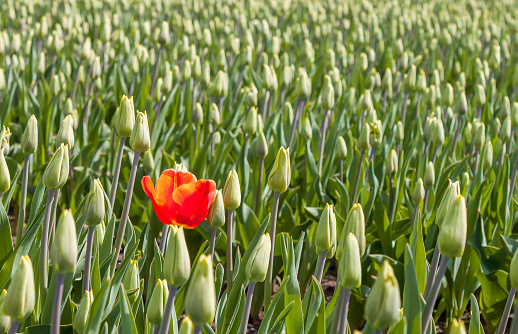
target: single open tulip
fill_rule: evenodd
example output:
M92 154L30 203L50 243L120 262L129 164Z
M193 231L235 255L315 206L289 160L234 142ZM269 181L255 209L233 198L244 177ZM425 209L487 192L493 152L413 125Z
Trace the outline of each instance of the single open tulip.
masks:
M206 218L210 207L216 195L216 185L214 181L210 180L197 180L195 175L191 173L182 171L176 171L172 169L164 170L154 186L149 175L144 176L142 180L142 187L152 202L156 215L163 224L181 226L187 229L194 229Z

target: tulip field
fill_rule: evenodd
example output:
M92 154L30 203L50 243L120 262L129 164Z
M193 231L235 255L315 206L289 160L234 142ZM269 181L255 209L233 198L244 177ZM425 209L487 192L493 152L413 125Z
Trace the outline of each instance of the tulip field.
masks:
M517 223L518 121L518 8L514 1L379 0L1 0L0 5L0 333L127 334L353 334L518 333L518 230Z

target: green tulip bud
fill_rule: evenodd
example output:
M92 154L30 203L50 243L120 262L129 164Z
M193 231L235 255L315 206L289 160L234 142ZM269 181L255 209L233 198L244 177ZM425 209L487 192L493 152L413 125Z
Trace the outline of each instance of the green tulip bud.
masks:
M32 263L28 255L20 257L19 263L11 277L11 282L4 300L3 314L9 316L12 321L21 322L29 316L33 311L35 304L35 296L34 277Z
M21 141L22 150L25 155L29 155L34 153L37 147L38 143L38 129L37 120L35 116L32 114L27 123L27 125L23 133Z
M245 121L244 128L244 132L249 135L253 135L256 132L257 128L257 108L253 107L249 109L249 111Z
M371 131L369 123L365 123L363 128L360 134L360 136L358 140L358 145L359 149L364 151L368 151L370 147L370 133Z
M0 311L0 333L6 333L10 326L10 317L2 314L4 313ZM4 307L5 297L7 293L7 290L3 289L0 295L0 310L3 310Z
M322 87L321 100L322 108L327 111L327 110L331 110L334 106L335 103L334 98L334 88L331 81L330 76L326 75L324 80L325 82L323 89Z
M83 215L85 216L85 223L90 226L95 226L99 224L103 221L105 214L105 204L104 193L102 185L99 179L95 179L89 194L86 199L83 211Z
M253 250L248 262L247 262L245 271L248 280L255 283L262 282L265 280L268 268L271 249L271 239L268 233L262 235L257 246Z
M484 123L480 123L478 127L476 128L476 132L474 136L474 140L473 143L476 149L481 149L485 143L485 127Z
M451 322L449 333L452 334L466 334L466 328L463 321L462 320L458 320L454 318L453 318Z
M479 84L477 86L476 84L475 91L473 100L473 104L476 106L481 106L485 104L486 102L486 95L483 87Z
M130 137L135 123L135 114L133 102L133 97L129 98L129 99L125 96L123 96L120 104L118 116L116 120L116 124L115 128L119 136L124 137Z
M367 70L368 66L368 58L366 53L362 52L358 55L358 68L363 72Z
M453 199L460 195L460 189L459 182L457 181L453 183L448 179L449 184L442 198L436 214L436 225L441 226L445 218L447 212L452 203Z
M146 174L150 174L154 171L155 167L155 164L154 160L153 155L149 149L148 151L144 152L143 159L143 167Z
M150 137L147 116L146 112L142 113L137 111L137 116L136 120L135 125L131 134L130 140L130 144L133 150L137 152L143 152L149 150L150 146Z
M208 86L210 83L210 64L206 61L205 61L202 67L202 76L201 81L204 85Z
M413 196L412 198L415 204L419 203L423 200L425 191L424 189L423 182L421 178L419 178L416 183L414 187Z
M69 149L72 149L74 146L74 131L73 127L74 123L73 119L71 115L67 115L64 119L58 132L56 139L56 145L58 146L62 144L64 145L68 145Z
M160 91L162 95L166 95L172 90L173 84L173 73L170 69L169 71L167 71L164 78L163 79L161 88L160 86Z
M350 210L343 228L341 236L340 241L337 248L336 255L337 260L340 260L344 249L345 240L348 233L353 233L355 236L359 245L360 253L362 257L366 249L365 224L365 220L363 211L362 207L359 203L355 203Z
M307 117L306 117L303 122L300 134L305 141L310 141L312 138L312 127L310 119Z
M489 141L484 147L481 158L482 168L485 170L489 169L492 165L493 161L493 146L491 141ZM505 149L505 146L503 146L503 149Z
M425 101L427 106L431 107L435 106L437 95L436 89L434 85L431 85L430 87L426 89L425 97Z
M265 136L262 130L259 130L257 134L256 151L257 156L264 158L268 155L268 144L266 140Z
M438 236L437 243L440 251L443 256L450 257L460 257L463 255L465 247L467 235L467 216L465 198L461 195L454 198L446 214Z
M194 124L200 123L201 125L203 122L203 109L200 103L198 102L196 102L195 107L191 116L191 119Z
M64 210L59 219L56 229L54 242L52 244L50 252L50 259L55 271L60 274L64 274L73 272L76 269L78 248L77 241L77 236L74 218L70 210Z
M404 139L404 127L401 121L399 121L396 123L395 130L395 138L396 142L401 143Z
M322 252L328 252L327 257L330 258L333 256L336 249L336 217L332 205L327 204L321 215L317 228L315 238L315 243L317 254L319 254Z
M10 181L11 183L10 174L4 155L4 150L0 148L0 193L4 193L8 191L10 187Z
M227 178L222 194L223 194L224 207L228 210L235 210L240 206L241 202L241 192L238 175L235 170L231 170Z
M499 136L500 139L505 143L506 143L510 140L511 136L511 130L512 126L511 121L511 117L509 116L507 116L504 121L500 129Z
M444 144L445 138L444 129L443 124L441 120L436 118L434 122L430 125L430 138L431 142L435 144L437 146L441 146Z
M464 91L462 91L457 101L455 108L455 113L458 115L465 115L468 110L468 108L466 96Z
M245 104L249 107L253 107L257 106L258 92L257 88L252 84L250 87L245 90Z
M424 177L424 185L426 189L431 189L429 188L433 187L435 180L435 173L434 164L430 161L426 167Z
M190 258L184 235L184 231L182 227L170 226L170 231L169 240L164 259L164 263L163 274L165 278L169 283L169 285L177 287L181 286L188 280L190 273Z
M501 52L500 45L493 43L492 50L488 64L491 69L494 70L495 70L500 67L501 59Z
M393 270L388 261L389 260L385 260L369 293L365 305L365 317L371 326L378 330L384 330L399 320L401 304L399 286Z
M382 129L382 125L380 119L376 122L370 123L369 143L374 147L378 147L381 143L383 136Z
M202 254L199 258L198 263L194 271L192 279L185 296L185 300L184 305L186 314L190 317L193 323L197 326L202 326L213 321L215 313L216 307L215 284L212 261L210 257Z
M181 70L181 76L183 81L187 81L188 80L192 77L192 73L191 64L189 60L185 60Z
M340 282L343 288L351 290L351 289L360 287L361 283L362 275L360 248L357 240L354 234L349 232L345 237L343 245L342 255L339 264L339 275Z
M290 86L292 82L293 78L293 74L292 70L290 66L284 66L284 67L281 73L280 83L281 87L286 88Z
M90 310L94 300L93 291L85 291L78 308L76 312L73 324L74 328L78 333L83 333L86 328Z
M157 41L162 45L168 44L170 41L170 37L169 24L167 21L163 21L161 25L160 31Z
M405 90L414 90L416 87L416 82L417 70L415 65L413 64L412 64L407 74L406 75L406 80L404 80L404 84Z
M505 96L503 100L503 103L500 112L503 118L509 117L511 114L511 108L509 98L508 96Z
M222 71L219 71L216 76L212 85L211 93L219 97L222 97L226 95L228 91L228 77L226 73Z
M296 83L296 90L298 93L299 98L308 98L311 94L311 81L307 73L303 68L299 68L298 73L298 77Z
M181 323L178 334L193 334L194 326L191 319L187 316L185 317L184 317Z
M396 152L393 148L387 158L386 167L386 174L392 177L397 173L398 169L398 157Z
M361 97L360 96L361 102L361 107L363 110L367 110L369 111L374 109L370 90L367 89Z
M207 217L207 221L211 227L215 228L223 226L225 222L225 209L223 197L221 190L217 190L214 200L209 209Z
M420 71L417 77L416 86L418 92L422 94L424 94L426 91L427 84L426 81L426 76L423 70L420 70Z
M291 170L289 154L289 148L285 150L282 146L278 152L275 160L274 165L269 175L268 180L268 184L269 188L273 191L281 192L285 192L288 188L290 184L291 178Z
M51 94L51 96L56 97L58 94L59 96L60 88L59 75L54 75L51 79L50 83L49 84L49 90Z
M339 158L340 159L345 159L347 155L347 147L344 138L341 136L338 137L337 148L337 155Z
M128 294L129 301L133 303L138 299L140 287L140 281L139 268L138 261L134 260L130 260L130 262L126 271L123 278L123 284Z
M392 90L392 84L393 86L392 80L392 76L393 76L392 72L390 68L387 68L382 80L381 86L383 90ZM391 95L390 93L389 95Z
M68 178L69 172L69 159L68 146L61 144L56 151L53 156L46 168L43 177L43 183L46 187L50 189L55 190L62 187L66 182Z
M96 78L100 76L101 74L101 67L100 58L99 56L95 56L94 61L92 67L91 74L93 78Z
M447 83L445 89L443 97L443 104L448 107L450 107L453 105L454 99L454 94L452 85L449 83Z
M147 311L147 318L150 323L155 327L160 327L162 320L169 293L167 282L164 278L164 280L158 279L149 301L149 305Z
M214 103L213 103L210 108L210 116L211 120L214 124L219 125L221 122L221 118L219 110L216 104Z

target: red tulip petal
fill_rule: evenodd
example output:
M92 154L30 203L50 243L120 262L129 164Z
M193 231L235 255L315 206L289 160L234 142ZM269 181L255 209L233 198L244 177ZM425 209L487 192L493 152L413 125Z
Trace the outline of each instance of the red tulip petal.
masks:
M175 204L175 220L177 224L189 229L192 229L196 227L206 218L209 209L214 199L216 191L216 184L211 180L200 180L194 183L185 184L177 188L173 193L173 200Z
M155 195L155 191L154 186L149 175L147 175L142 178L141 183L142 187L146 194L150 199L154 199Z
M166 201L159 199L155 198L155 189L151 180L149 176L145 175L142 179L141 183L144 190L148 197L151 199L155 213L160 221L165 224L173 224L174 220L170 210L169 209Z

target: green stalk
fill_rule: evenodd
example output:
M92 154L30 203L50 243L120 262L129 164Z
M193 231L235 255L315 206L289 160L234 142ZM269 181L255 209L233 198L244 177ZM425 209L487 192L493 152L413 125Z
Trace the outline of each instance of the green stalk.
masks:
M429 273L427 279L425 288L423 296L425 300L428 298L430 291L431 288L434 283L435 278L438 264L439 264L440 256L441 255L437 244L436 245L434 251Z
M341 328L341 324L343 319L341 316L340 311L342 308L344 301L343 289L341 285L342 284L337 284L335 288L335 293L338 294L336 304L335 302L335 307L330 333L338 333L339 328ZM337 278L337 283L339 280L339 278Z
M504 334L507 324L511 309L516 292L516 289L513 287L511 287L502 316L499 325L498 329L496 333L497 334Z
M26 209L27 186L28 180L29 156L30 155L24 155L24 161L22 181L21 194L20 205L18 214L17 235L16 241L21 240L23 233Z
M45 209L44 221L43 221L41 237L40 251L39 272L40 275L39 280L39 286L42 303L45 299L47 290L48 280L47 266L48 240L48 235L52 203L54 198L55 190L49 189L48 191Z
M264 311L267 311L271 301L272 284L274 252L275 246L275 240L276 226L278 210L280 196L280 192L276 191L274 193L272 208L270 228L271 248L269 264L267 274L265 281L264 300Z
M111 265L111 273L110 277L113 277L116 267L117 260L122 246L123 237L125 230L130 208L134 185L135 178L137 170L140 152L135 152L131 171L124 204L118 231L117 236L115 242L116 247L115 250L115 256L113 261Z
M87 246L85 260L84 273L83 271L82 293L83 293L90 290L89 285L91 264L92 254L93 243L95 228L94 226L88 226Z
M49 246L52 245L54 238L55 231L56 225L56 220L57 204L59 200L60 192L60 188L55 191L54 199L52 205L51 216L50 216L49 237Z
M51 328L51 334L60 334L61 310L61 305L63 293L65 275L57 272L56 286L54 298L53 303L52 315Z
M264 158L261 157L260 161L259 172L258 186L256 195L255 212L257 215L259 212L259 211L261 203L262 180L264 164Z
M160 243L160 250L162 255L164 254L168 238L169 226L165 224L164 225L162 229L162 237Z
M328 118L329 110L327 110L324 115L324 117L321 128L321 135L320 148L320 152L318 170L319 176L322 176L322 170L323 160L325 141L325 137L326 135Z
M358 189L359 180L362 168L364 158L365 154L365 150L362 150L361 153L360 160L357 172L353 190L353 195L352 197L353 203L356 203L357 187Z
M177 287L171 286L169 286L169 293L166 305L165 307L161 325L158 332L160 334L167 334L169 331L170 322L172 313L174 308L174 304L177 291ZM172 325L175 326L175 324Z
M450 153L450 158L452 158L455 152L455 149L457 144L458 138L460 131L462 123L462 117L460 114L457 119L457 128L455 133L454 140L451 152Z
M255 287L256 284L254 282L250 282L248 286L245 302L245 305L242 316L239 330L239 334L246 334L247 330L247 325L251 307L252 299Z
M227 298L229 298L232 285L233 271L233 255L232 251L233 235L233 210L228 210L227 237L227 258L226 262L227 268Z
M193 334L202 334L202 328L200 326L196 326L195 325Z
M9 334L15 334L17 333L19 328L20 328L21 322L11 321L10 327L8 333Z
M121 165L122 158L124 149L124 145L126 140L126 137L121 137L119 142L119 146L116 161L115 167L113 173L113 177L112 184L110 192L110 204L112 212L113 212L113 208L116 195L117 188ZM108 216L111 216L111 212L110 215Z
M157 58L154 67L153 78L152 76L151 84L149 92L149 96L153 96L152 95L156 81L157 74L158 68L158 66L163 49L163 45L160 45L160 49L159 47Z
M76 75L75 77L73 89L71 94L71 98L72 102L74 102L76 93L78 86L79 79L80 69L82 65L83 60L80 60L78 64L78 67L76 71Z
M215 241L217 232L217 228L213 227L211 229L211 234L209 248L209 255L210 255L213 260L214 258Z
M320 284L323 274L324 268L327 255L328 252L326 251L322 251L319 258L316 269L315 273L315 277L318 281Z
M341 310L341 315L340 330L337 332L340 334L346 334L347 324L347 318L349 305L350 297L351 290L347 289L343 289L342 299L343 301ZM335 312L337 311L336 309Z
M423 326L422 329L422 334L426 334L433 313L433 309L439 292L443 277L444 277L450 258L448 257L443 257L440 263L439 269L433 285L430 292L429 296L426 300L426 304L425 308L423 312L422 321Z

